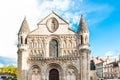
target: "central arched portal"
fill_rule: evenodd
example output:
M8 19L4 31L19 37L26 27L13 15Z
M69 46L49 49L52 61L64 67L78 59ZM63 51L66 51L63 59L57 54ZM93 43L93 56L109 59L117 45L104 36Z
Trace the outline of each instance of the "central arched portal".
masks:
M59 80L59 74L58 70L54 69L51 69L49 72L49 80Z

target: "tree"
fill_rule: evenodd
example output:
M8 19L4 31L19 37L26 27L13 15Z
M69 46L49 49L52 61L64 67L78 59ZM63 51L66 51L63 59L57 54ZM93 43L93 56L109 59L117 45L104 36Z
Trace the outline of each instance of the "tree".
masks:
M0 73L6 73L14 77L11 78L13 79L7 79L10 80L18 80L16 79L17 77L17 67L13 65L7 65L9 66L4 65L3 67L0 67ZM6 78L5 80L7 80Z

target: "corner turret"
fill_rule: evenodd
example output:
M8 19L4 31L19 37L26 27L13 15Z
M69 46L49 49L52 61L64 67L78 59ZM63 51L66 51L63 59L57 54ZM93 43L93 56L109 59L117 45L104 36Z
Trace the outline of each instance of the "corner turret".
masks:
M78 33L81 34L85 33L89 33L89 32L86 25L83 15L81 15L81 17L79 25Z
M25 76L27 72L27 63L26 65L27 61L27 57L29 56L28 46L29 47L27 43L27 36L30 32L30 31L26 18L26 16L23 21L20 29L18 35L18 53L17 51L18 55L18 80L26 80L26 76Z
M85 45L87 49L89 46L89 39L88 41L89 37L89 32L86 25L83 15L81 15L80 24L79 22L78 31L77 33L79 38L79 42L78 43L79 47L85 47Z
M89 40L89 32L86 25L85 21L82 15L81 16L80 23L79 23L77 35L78 35L77 38L78 39L77 44L79 52L78 50L78 52L80 56L80 60L81 61L80 64L81 62L80 66L81 64L80 68L82 73L81 74L81 80L90 80L90 52L88 38Z
M27 39L26 38L28 34L30 31L26 18L26 16L23 21L20 29L18 35L18 43L19 41L18 45L23 44L27 44Z

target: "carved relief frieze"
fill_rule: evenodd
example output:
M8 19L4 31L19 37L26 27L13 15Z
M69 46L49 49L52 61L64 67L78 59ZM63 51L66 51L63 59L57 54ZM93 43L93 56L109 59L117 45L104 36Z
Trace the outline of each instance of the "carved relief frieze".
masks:
M41 36L37 37L36 36L28 38L29 49L30 48L45 48L46 38L45 36L39 37Z
M67 55L72 56L77 55L73 53L77 53L75 52L76 48L76 35L62 35L61 37L60 35L61 43L62 43L61 46L61 52L63 56L69 56Z
M61 55L65 56L69 56L67 55L71 56L75 56L76 54L76 50L75 52L76 48L76 42L77 38L76 40L76 35L59 35L60 38L60 42L58 42L62 44L59 44L59 49L60 47L59 52L61 52ZM46 44L47 46L48 42L47 44L48 39L47 41L47 36L31 36L30 38L29 36L28 42L30 51L29 51L31 55L35 55L44 56L47 48Z
M35 56L44 56L45 55L46 43L46 36L31 36L33 37L28 37L28 38L29 52L32 57L32 55Z

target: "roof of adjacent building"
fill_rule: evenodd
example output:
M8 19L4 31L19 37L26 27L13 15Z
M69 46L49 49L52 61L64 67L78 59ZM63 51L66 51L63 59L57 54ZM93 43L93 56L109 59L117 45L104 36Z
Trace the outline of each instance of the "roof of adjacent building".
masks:
M93 60L95 64L96 64L102 63L106 60L98 57L93 57L92 60Z
M108 64L106 65L108 65L112 64L114 68L115 67L118 67L118 62L114 61Z

